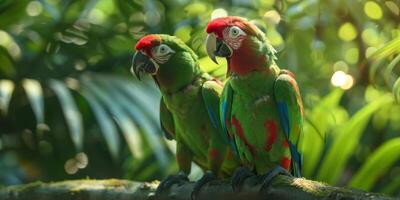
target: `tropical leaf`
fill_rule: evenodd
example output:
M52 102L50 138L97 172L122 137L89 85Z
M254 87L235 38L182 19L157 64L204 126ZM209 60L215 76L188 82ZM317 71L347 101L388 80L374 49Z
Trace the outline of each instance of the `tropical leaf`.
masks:
M392 74L393 70L398 63L399 63L400 59L400 54L396 56L389 64L386 68L384 72L384 75L383 76L388 84L392 84L393 82L392 78Z
M149 144L152 148L156 155L159 161L163 166L167 164L167 158L165 153L165 149L163 144L161 141L163 137L160 137L161 129L158 125L158 120L153 118L152 120L149 116L144 112L143 107L138 104L130 99L123 95L115 89L119 87L109 80L102 78L98 78L100 79L96 79L96 83L103 88L108 91L108 92L119 104L129 115L131 117L135 120L139 127L143 128L146 134L144 136L146 137ZM145 91L135 90L136 96L141 96L141 93L145 93ZM158 107L158 103L151 105L153 106L149 108L154 108ZM154 109L152 113L157 113Z
M394 177L393 179L386 184L385 185L381 190L380 188L380 192L386 194L391 195L395 195L396 193L398 194L400 186L400 179L398 177Z
M336 184L340 177L343 171L348 160L353 153L364 130L372 114L378 109L393 102L393 97L390 95L385 95L374 101L365 106L360 110L347 122L342 125L337 127L333 132L335 136L333 143L331 147L328 151L326 155L323 159L321 167L318 172L316 179L325 181L331 184Z
M397 103L400 103L400 76L396 81L393 86L393 91L394 97Z
M108 146L108 148L114 160L115 160L119 157L118 156L120 145L120 140L118 136L118 131L112 119L112 116L109 115L103 105L99 101L96 97L86 90L82 90L81 92L82 96L86 99L91 107L92 110L99 126L102 132L106 142Z
M369 191L371 189L378 178L388 171L391 166L400 159L400 137L396 138L388 141L383 144L370 155L367 160L363 165L357 172L350 181L348 185L357 188Z
M9 80L0 80L0 110L2 114L7 115L8 111L9 103L11 99L15 86L13 82Z
M337 119L335 119L335 112L337 115L337 112L340 100L343 94L343 90L337 88L327 95L316 105L315 105L311 111L306 113L307 119L304 126L304 138L303 143L304 163L303 172L304 176L308 177L312 177L316 167L318 163L323 149L325 144L325 135L328 130L333 124L337 122Z
M139 159L143 157L142 139L141 138L139 129L126 112L120 105L117 99L110 95L101 88L96 85L88 76L84 76L81 80L83 89L82 89L85 93L89 93L97 98L106 106L110 113L114 116L116 121L118 125L121 129L127 143L133 156Z
M381 48L377 50L369 56L368 55L368 59L374 60L378 60L384 58L385 58L396 53L400 53L400 37L398 37L390 41Z
M33 111L36 118L37 125L45 123L44 122L44 107L43 90L39 81L32 79L25 79L22 81L22 85L24 89L30 103Z
M82 117L80 112L71 94L68 89L62 81L51 79L49 82L49 86L55 93L61 105L62 110L68 127L71 135L72 140L74 144L78 151L81 151L83 146L83 126Z

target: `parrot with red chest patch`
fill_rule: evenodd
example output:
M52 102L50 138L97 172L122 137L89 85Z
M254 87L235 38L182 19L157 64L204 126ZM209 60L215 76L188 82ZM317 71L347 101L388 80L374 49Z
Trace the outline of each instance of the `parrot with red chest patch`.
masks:
M219 99L223 88L223 84L200 69L196 54L189 47L176 37L162 34L152 34L143 37L137 43L135 47L136 51L133 61L131 70L140 80L140 74L145 73L151 75L161 91L162 96L160 104L160 123L167 139L172 139L176 140L176 158L180 172L178 176L170 176L161 183L157 191L159 193L173 184L180 181L187 181L187 175L190 173L192 160L204 170L208 170L196 186L194 192L207 182L215 177L226 177L231 175L239 163L231 149L222 136L222 126L219 120Z
M268 172L269 179L277 174L290 172L297 177L301 176L302 159L301 148L303 116L303 106L297 83L293 74L286 70L281 70L276 64L275 50L270 44L262 31L244 18L231 16L213 19L209 22L206 31L208 35L206 43L207 52L212 60L216 62L215 56L226 57L228 64L227 74L229 78L224 87L220 103L220 112L221 122L228 141L241 160L242 165L253 170L257 174L264 174ZM250 171L241 169L237 171L243 175L235 174L233 179L242 183L243 176L249 176Z

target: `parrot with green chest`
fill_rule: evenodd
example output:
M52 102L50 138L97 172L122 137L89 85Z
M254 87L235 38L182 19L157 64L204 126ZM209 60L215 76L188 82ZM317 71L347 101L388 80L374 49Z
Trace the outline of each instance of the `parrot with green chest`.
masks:
M195 53L177 37L161 34L152 34L144 37L139 40L135 47L136 53L133 59L131 71L140 79L141 73L150 74L161 91L162 96L160 104L160 123L167 139L172 139L176 140L176 158L180 172L178 176L170 176L160 184L158 192L160 192L175 183L183 180L187 180L187 175L190 173L192 160L203 169L211 172L205 174L195 189L199 189L204 183L208 182L210 176L221 177L226 177L231 175L239 162L234 155L228 144L224 142L222 135L222 126L219 120L219 100L223 87L222 83L201 70Z
M226 138L240 159L243 166L247 166L247 170L238 170L239 175L235 173L232 185L240 183L251 173L249 168L258 175L268 173L264 183L268 184L272 177L280 173L286 174L289 170L293 176L301 177L302 158L301 149L303 114L303 106L297 83L293 74L286 70L281 70L275 63L275 50L270 44L262 31L243 17L227 17L217 18L209 22L206 31L209 35L206 42L207 52L212 60L216 62L215 56L226 57L228 64L227 74L229 78L225 85L221 99L220 110L221 121Z

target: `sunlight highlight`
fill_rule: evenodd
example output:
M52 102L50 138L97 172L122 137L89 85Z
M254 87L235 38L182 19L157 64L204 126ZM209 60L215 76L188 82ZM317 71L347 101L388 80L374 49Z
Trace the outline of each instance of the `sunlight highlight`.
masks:
M13 90L14 90L15 86L13 82L9 80L0 80L0 110L4 113L2 114L6 114L8 110L8 106L11 99Z
M74 158L67 160L64 166L64 168L67 174L73 175L79 171L79 169L83 169L87 167L88 163L88 159L87 155L83 152L79 152Z
M345 59L348 63L352 64L356 64L358 62L359 52L358 48L351 48L347 50L345 54Z
M263 18L265 19L267 23L271 24L275 24L275 25L279 23L281 19L281 17L279 13L275 10L269 10L271 11L267 11L264 15Z
M27 5L26 10L27 14L30 16L37 16L41 14L43 10L43 7L41 2L39 1L32 1Z
M382 10L380 6L376 3L372 1L369 1L365 3L364 7L364 11L367 16L372 19L376 20L381 19L383 14L382 15Z
M225 9L221 8L217 8L219 9L216 9L212 12L211 17L211 19L220 18L220 17L224 17L228 16L228 13Z
M6 48L9 53L13 58L13 59L18 60L21 56L21 50L19 46L18 45L8 33L2 30L0 30L0 46L2 46Z
M354 79L351 75L347 74L344 72L339 70L334 73L331 79L331 82L333 86L342 88L343 90L347 90L351 88L354 84Z
M351 41L355 39L357 35L357 31L353 24L349 22L345 22L347 23L342 24L340 28L339 29L338 34L341 39L345 41Z
M98 9L94 8L96 9L94 9L89 13L88 18L89 22L93 24L101 24L105 21L106 17L105 13L102 10Z

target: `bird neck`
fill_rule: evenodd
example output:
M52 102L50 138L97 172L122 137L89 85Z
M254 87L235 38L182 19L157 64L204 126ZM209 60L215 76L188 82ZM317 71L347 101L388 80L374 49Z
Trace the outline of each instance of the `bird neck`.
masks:
M173 74L167 76L161 73L156 74L154 78L158 85L160 89L161 93L165 94L169 94L169 95L183 91L188 87L194 84L204 72L197 66L193 67L191 71L183 71L172 73Z
M260 41L254 38L250 38L243 40L242 45L237 49L233 51L232 56L228 60L228 75L234 74L239 76L248 74L255 71L270 71L270 66L274 63L272 59L269 54L269 50L266 43Z

